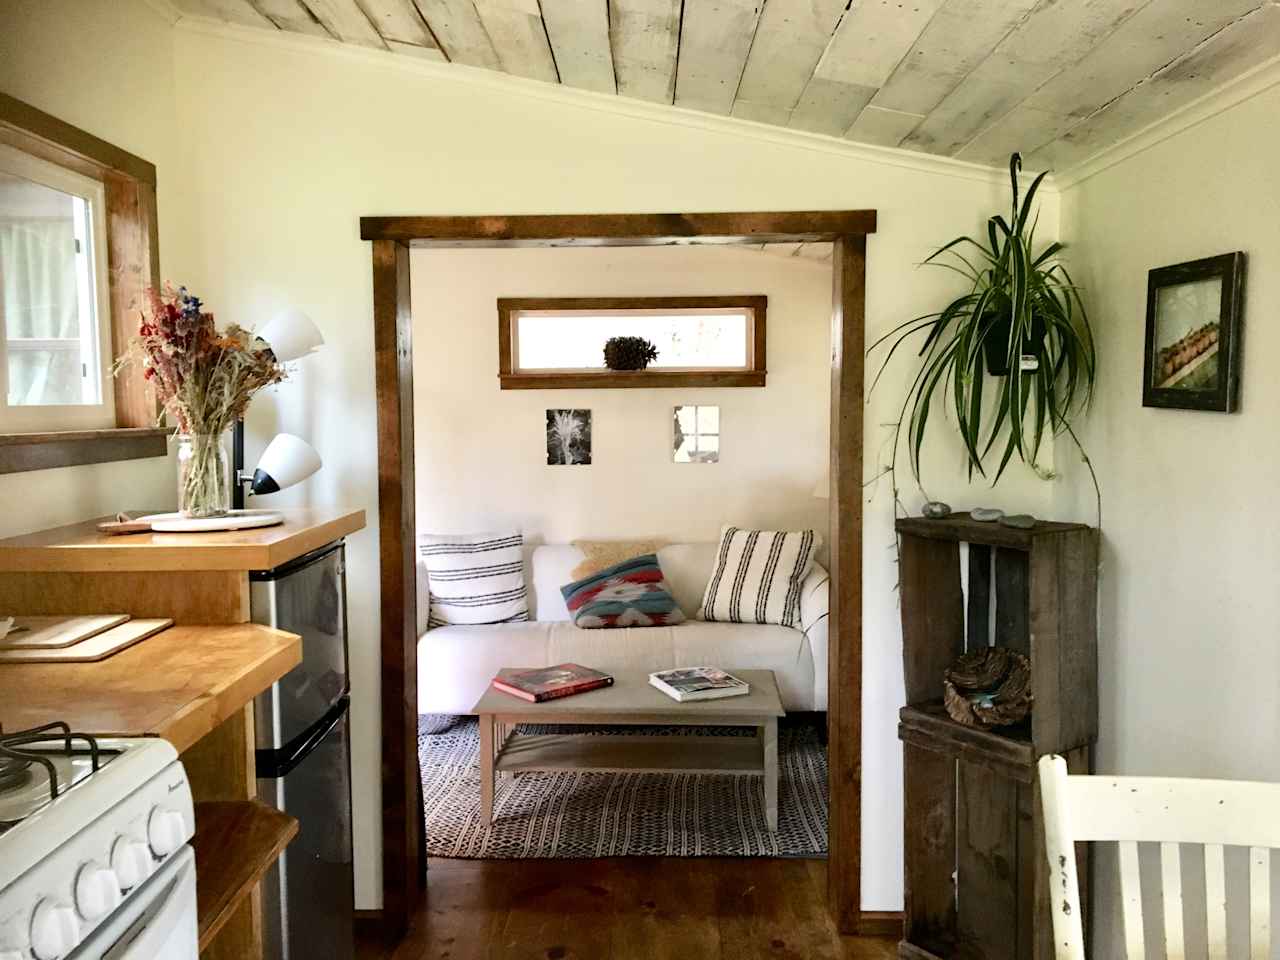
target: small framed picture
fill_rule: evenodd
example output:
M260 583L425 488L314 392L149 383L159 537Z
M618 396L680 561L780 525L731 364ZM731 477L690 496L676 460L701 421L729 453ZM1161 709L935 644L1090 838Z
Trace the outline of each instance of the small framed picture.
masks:
M547 465L590 465L592 461L592 411L588 409L546 409L546 443Z
M672 441L673 461L677 463L718 463L720 450L720 406L696 405L684 405L674 407Z
M1233 412L1237 405L1245 265L1245 254L1238 252L1149 270L1146 323L1143 406Z

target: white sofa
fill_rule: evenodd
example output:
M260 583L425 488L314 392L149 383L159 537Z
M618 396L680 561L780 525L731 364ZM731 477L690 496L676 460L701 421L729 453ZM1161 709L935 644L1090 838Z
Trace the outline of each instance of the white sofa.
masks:
M584 557L571 545L545 545L526 550L526 579L530 592L530 622L489 625L446 626L425 630L427 599L424 574L420 573L421 594L418 657L419 713L462 715L468 713L502 667L540 667L568 661L612 672L625 670L649 672L683 666L713 665L728 669L769 669L775 672L783 706L787 711L823 711L827 710L828 573L816 564L802 586L799 629L773 625L701 622L695 619L712 568L716 543L672 544L658 551L661 567L688 622L674 627L579 629L570 619L559 587L572 581L571 571Z

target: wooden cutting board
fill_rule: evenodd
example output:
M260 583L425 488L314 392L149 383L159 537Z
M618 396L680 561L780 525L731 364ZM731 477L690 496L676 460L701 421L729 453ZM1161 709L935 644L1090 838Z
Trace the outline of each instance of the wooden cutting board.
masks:
M15 616L13 627L0 641L0 651L13 650L27 650L37 648L61 648L70 646L124 623L130 619L128 615L110 615L74 616Z
M6 664L25 663L83 663L100 661L173 625L172 619L133 619L71 645L59 648L35 648L16 650L0 650L0 670Z

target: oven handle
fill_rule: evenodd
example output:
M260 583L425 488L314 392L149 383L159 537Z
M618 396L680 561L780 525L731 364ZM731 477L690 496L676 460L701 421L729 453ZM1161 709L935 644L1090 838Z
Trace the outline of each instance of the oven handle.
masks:
M256 777L260 779L277 779L285 777L303 761L333 730L347 712L350 698L343 696L313 725L282 747L274 749L256 749L255 754Z
M196 957L196 883L194 858L190 847L183 847L168 864L172 876L157 875L152 879L164 884L163 891L147 895L155 897L104 954L97 954L82 943L81 949L89 951L87 956L101 956L102 960L147 960L162 956L176 960ZM186 931L178 931L183 924L190 928ZM149 890L144 886L140 892Z

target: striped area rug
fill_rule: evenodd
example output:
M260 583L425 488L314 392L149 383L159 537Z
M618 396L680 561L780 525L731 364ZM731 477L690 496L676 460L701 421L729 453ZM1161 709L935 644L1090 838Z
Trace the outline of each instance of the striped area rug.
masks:
M494 825L483 824L479 809L478 722L473 718L420 717L419 748L425 806L427 851L431 856L454 858L567 858L625 856L825 856L827 849L827 753L811 725L782 723L779 730L779 830L775 835L766 829L760 778L695 774L531 773L497 779ZM719 728L573 727L564 732L610 734L706 735L742 736L747 731ZM558 732L562 728L528 727L531 732Z

